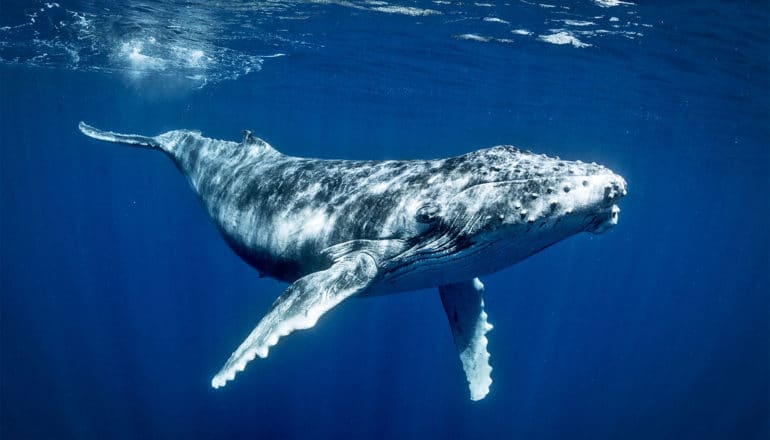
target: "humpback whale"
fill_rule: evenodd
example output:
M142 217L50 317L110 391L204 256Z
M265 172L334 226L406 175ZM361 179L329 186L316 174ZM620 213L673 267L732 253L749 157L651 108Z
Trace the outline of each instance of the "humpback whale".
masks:
M241 142L211 139L194 130L174 130L152 137L99 130L81 122L78 129L91 138L165 152L184 174L229 246L261 274L290 284L210 382L215 389L223 386L257 356L264 358L280 338L296 330L312 328L321 317L348 297L378 295L437 287L469 387L472 401L486 397L492 381L486 333L493 328L488 322L483 299L484 286L478 277L504 269L563 239L583 231L600 233L618 223L618 200L627 194L625 179L604 166L539 155L510 146L498 146L444 159L364 161L314 159L284 155L246 130Z

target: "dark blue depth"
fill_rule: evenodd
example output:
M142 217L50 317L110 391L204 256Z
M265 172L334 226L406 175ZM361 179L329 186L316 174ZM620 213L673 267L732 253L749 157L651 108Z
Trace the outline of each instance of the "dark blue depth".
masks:
M641 39L610 38L583 49L535 42L485 43L453 38L441 20L371 13L335 6L302 22L277 22L259 32L307 31L320 46L290 47L285 57L265 59L262 71L196 89L158 77L140 83L118 74L0 64L0 436L4 438L223 438L330 439L335 438L710 439L764 439L770 437L770 228L770 134L769 9L766 2L693 3L636 7L652 26ZM629 184L617 227L602 236L576 236L496 275L485 277L487 310L495 327L489 335L494 382L488 398L471 403L437 292L428 291L348 301L322 319L315 328L293 335L221 390L212 390L208 381L285 286L260 278L227 248L173 164L160 153L92 142L76 131L80 119L104 129L152 134L178 128L199 129L211 137L238 140L246 127L284 153L312 157L366 159L442 157L506 143L553 155L602 163L625 177ZM0 17L24 6L1 2Z

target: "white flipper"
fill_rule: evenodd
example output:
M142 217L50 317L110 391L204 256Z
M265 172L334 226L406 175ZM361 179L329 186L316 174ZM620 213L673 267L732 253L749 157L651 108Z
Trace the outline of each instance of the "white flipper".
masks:
M307 329L313 327L321 316L345 299L365 289L377 274L376 262L372 256L364 251L342 257L326 270L310 274L294 282L273 304L270 311L265 315L246 339L231 356L223 367L214 377L211 383L215 389L223 386L239 372L244 370L246 364L257 356L263 358L267 357L269 347L275 345L280 337L290 334L294 330Z
M485 334L494 327L487 322L487 315L484 310L483 294L484 286L478 278L464 282L440 286L439 290L442 302L449 321L456 346L469 384L471 400L476 401L484 398L488 393L492 382L491 375L492 368L489 364L488 342Z

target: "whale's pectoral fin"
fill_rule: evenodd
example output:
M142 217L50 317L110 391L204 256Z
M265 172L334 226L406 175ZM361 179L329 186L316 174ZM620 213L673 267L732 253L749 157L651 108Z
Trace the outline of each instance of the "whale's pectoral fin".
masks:
M377 274L377 265L372 255L366 252L358 252L341 257L328 269L310 274L294 282L273 304L270 310L262 319L246 339L231 356L223 367L212 380L212 387L217 388L223 386L245 367L255 356L266 357L269 348L277 343L280 337L287 335L296 330L312 328L321 316L347 298L365 289Z
M491 383L491 367L489 363L489 354L487 350L487 339L485 335L493 326L487 322L487 315L484 309L483 295L484 286L478 278L468 281L440 286L439 290L442 302L449 321L455 343L469 384L471 400L476 401L482 399L488 394Z

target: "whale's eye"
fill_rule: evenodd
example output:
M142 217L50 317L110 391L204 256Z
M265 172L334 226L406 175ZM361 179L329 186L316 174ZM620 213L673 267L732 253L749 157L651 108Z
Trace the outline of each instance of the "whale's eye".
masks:
M433 203L427 203L419 208L416 213L416 220L420 223L432 223L438 219L440 210L439 206Z

